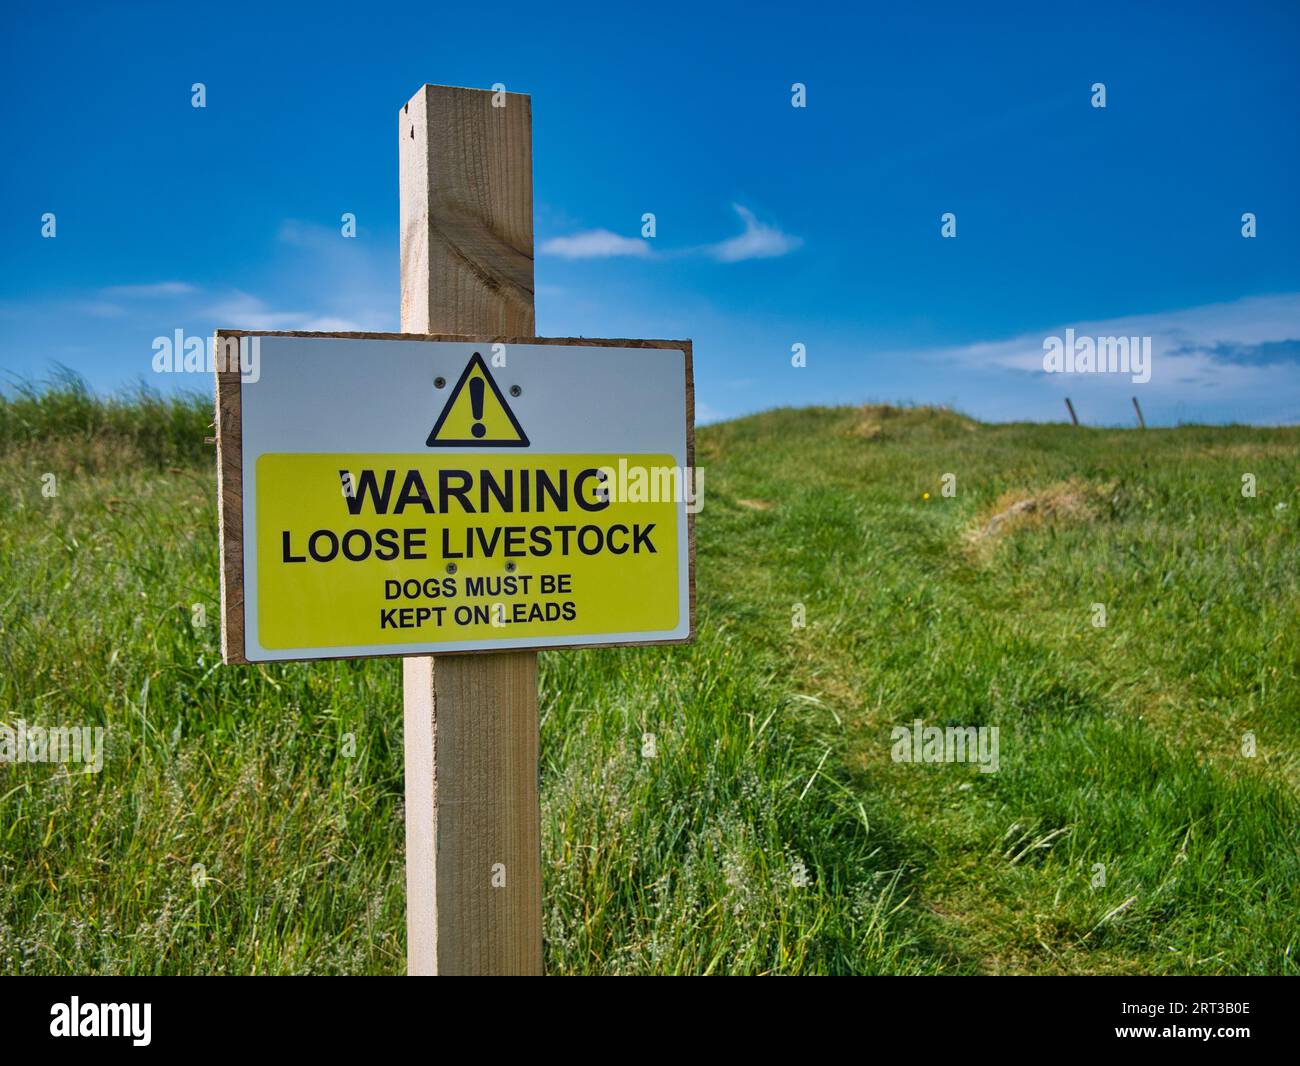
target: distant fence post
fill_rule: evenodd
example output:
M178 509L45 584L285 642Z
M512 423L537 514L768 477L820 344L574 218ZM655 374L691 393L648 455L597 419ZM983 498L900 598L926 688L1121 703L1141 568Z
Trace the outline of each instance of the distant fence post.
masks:
M1137 397L1133 395L1132 402L1136 412L1140 428L1144 430L1146 427L1145 422Z
M1069 397L1065 397L1065 402L1074 426L1078 427L1079 423L1075 410Z

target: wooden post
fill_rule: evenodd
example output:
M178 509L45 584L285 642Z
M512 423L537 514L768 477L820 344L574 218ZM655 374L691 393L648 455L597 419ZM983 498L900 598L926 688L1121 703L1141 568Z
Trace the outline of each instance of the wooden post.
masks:
M1132 402L1136 412L1140 428L1144 430L1146 429L1145 422L1137 397L1133 395Z
M1079 423L1075 410L1070 399L1066 396L1065 402L1073 423L1073 425L1077 427Z
M536 652L404 658L405 788L407 858L408 974L542 974L541 883ZM529 338L534 332L531 124L529 96L425 84L399 114L401 297L401 331Z

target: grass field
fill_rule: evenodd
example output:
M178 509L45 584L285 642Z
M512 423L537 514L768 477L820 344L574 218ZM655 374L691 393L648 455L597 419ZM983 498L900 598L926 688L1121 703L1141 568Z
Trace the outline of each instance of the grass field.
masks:
M1300 429L1202 428L1139 431L976 423L946 410L873 408L780 410L699 431L705 505L698 519L699 640L691 647L543 653L541 673L546 962L549 973L1300 973ZM0 399L0 722L106 726L103 772L68 775L61 766L0 764L0 973L402 973L405 964L400 665L396 660L231 668L220 665L215 489L208 399L100 401L69 380ZM914 722L999 728L999 769L893 761L890 728Z

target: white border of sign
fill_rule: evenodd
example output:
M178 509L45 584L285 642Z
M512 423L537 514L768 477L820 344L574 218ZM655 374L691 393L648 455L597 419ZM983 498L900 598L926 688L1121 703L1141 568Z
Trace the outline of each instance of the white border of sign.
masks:
M647 433L645 445L615 449L593 446L609 428L612 416L622 439L637 443L637 412L606 412L590 439L581 432L583 421L570 406L552 421L549 436L534 414L529 435L540 433L530 450L538 454L643 450L673 455L679 467L694 468L694 397L691 341L478 337L384 333L328 333L269 331L217 330L216 413L221 554L222 646L226 663L320 659L438 655L514 650L686 643L694 639L694 515L682 500L678 511L685 516L687 536L678 538L679 603L688 605L676 628L660 633L609 634L576 640L565 637L531 637L389 646L378 652L373 646L264 650L257 639L257 593L256 554L245 550L245 531L256 530L255 493L242 493L258 455L277 449L263 445L258 454L244 451L243 426L246 411L264 428L273 411L284 410L283 431L290 436L282 449L300 452L367 451L417 455L424 451L382 439L368 440L365 448L339 448L330 438L331 428L294 424L285 381L265 377L267 356L294 350L301 359L303 345L266 344L267 339L289 338L359 342L440 342L452 365L465 362L474 350L500 345L567 347L578 360L624 357L623 369L630 374L651 350L681 354L685 401L680 442L665 448L662 434ZM257 381L244 381L233 357L237 347L247 369L252 365L243 347L251 337L261 338ZM375 344L356 365L359 375L387 350L385 344ZM520 452L503 447L485 452ZM647 394L645 404L653 405L656 397Z

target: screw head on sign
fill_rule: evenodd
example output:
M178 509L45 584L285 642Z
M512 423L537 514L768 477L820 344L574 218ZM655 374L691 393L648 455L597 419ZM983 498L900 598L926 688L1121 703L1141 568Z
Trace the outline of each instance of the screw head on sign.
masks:
M446 384L446 380L445 377L439 376L434 379L434 386L439 389L444 388Z
M519 397L522 393L522 388L518 385L512 385L509 390L511 397Z
M449 574L455 574L457 571L457 565L453 562L449 562L446 566L446 572Z
M505 569L507 573L514 573L517 569L517 564L513 562L507 562L505 565Z

